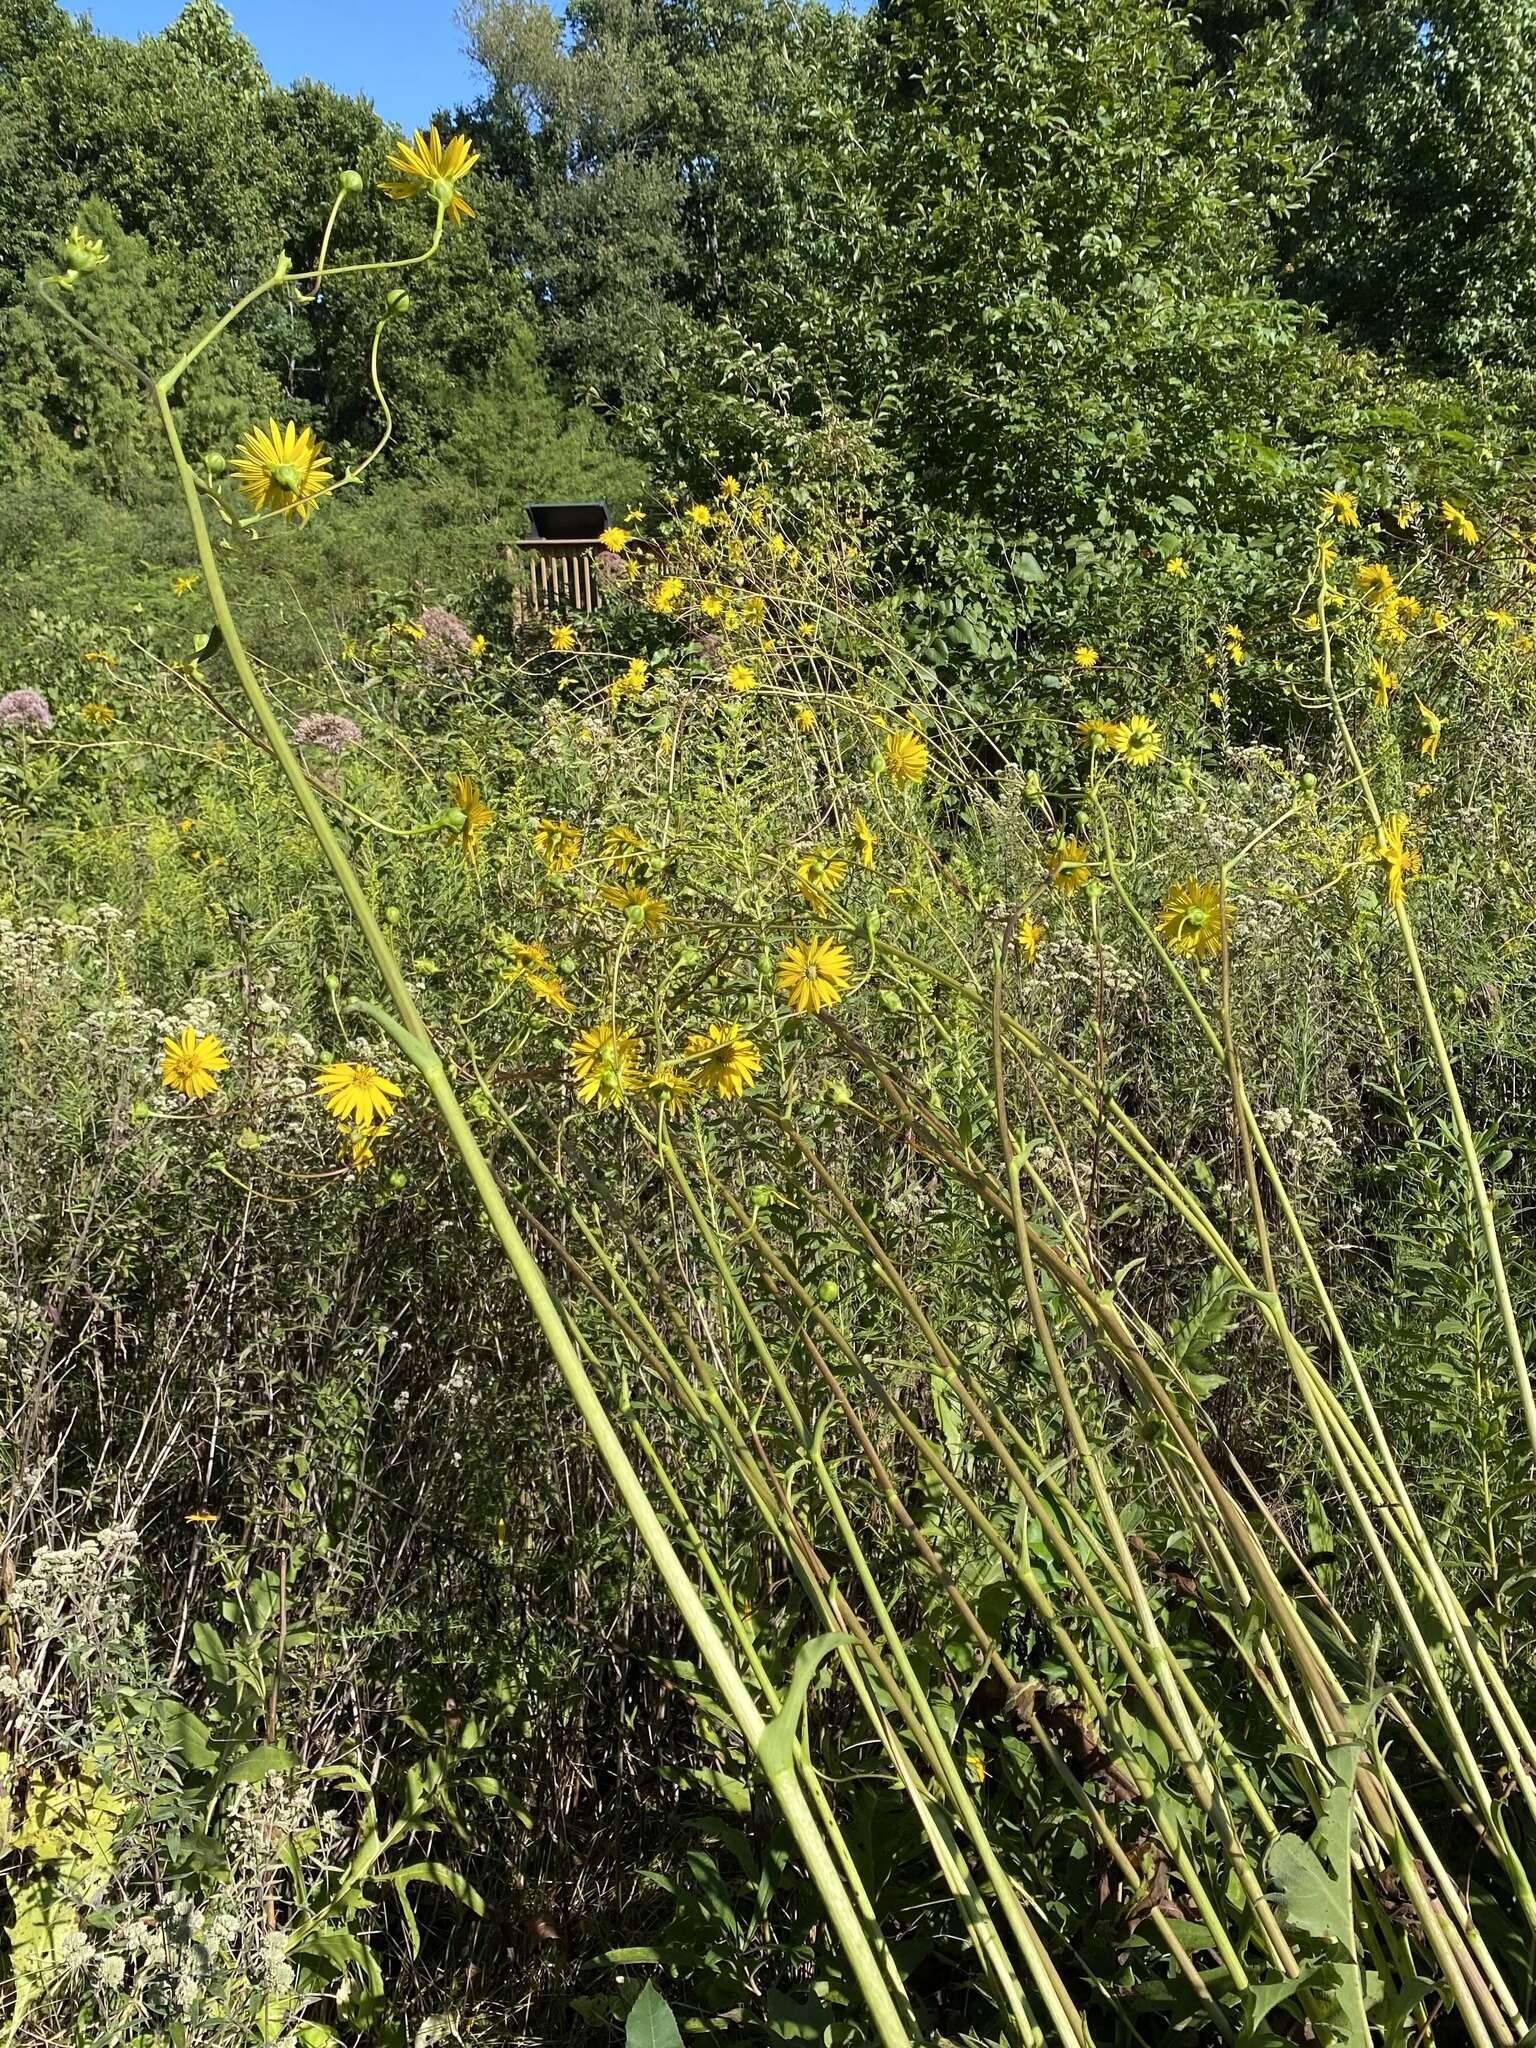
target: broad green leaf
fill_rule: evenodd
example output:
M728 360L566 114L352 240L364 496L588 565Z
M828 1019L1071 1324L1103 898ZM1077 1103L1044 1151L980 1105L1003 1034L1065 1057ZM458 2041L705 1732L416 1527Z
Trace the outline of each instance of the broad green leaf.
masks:
M668 2004L652 1985L646 1984L629 2013L625 2030L625 2048L682 2048L682 2037L676 2021Z

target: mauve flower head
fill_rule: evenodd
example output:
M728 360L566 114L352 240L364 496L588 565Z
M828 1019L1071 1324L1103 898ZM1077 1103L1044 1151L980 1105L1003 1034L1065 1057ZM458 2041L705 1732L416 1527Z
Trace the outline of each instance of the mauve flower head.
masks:
M422 635L416 643L417 658L425 668L436 671L461 671L469 665L472 636L462 621L444 608L433 606L423 613L418 622Z
M297 723L293 730L292 738L299 747L315 747L338 756L361 739L361 730L353 720L340 714L323 712L308 715Z
M0 696L0 729L43 731L49 730L53 723L51 711L45 699L36 691L26 688L20 688Z

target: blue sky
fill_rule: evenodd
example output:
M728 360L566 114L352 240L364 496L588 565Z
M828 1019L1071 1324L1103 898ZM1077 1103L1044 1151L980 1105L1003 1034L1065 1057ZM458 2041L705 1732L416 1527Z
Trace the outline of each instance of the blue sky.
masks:
M435 111L477 97L480 77L465 55L453 0L221 0L275 82L286 85L305 75L323 81L342 93L368 95L384 118L407 129L427 122ZM180 11L182 0L93 0L74 11L88 15L98 32L132 39L162 30Z

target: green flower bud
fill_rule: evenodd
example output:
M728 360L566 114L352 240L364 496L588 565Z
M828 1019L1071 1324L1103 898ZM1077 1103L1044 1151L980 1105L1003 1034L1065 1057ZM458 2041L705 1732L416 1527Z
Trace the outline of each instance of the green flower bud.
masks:
M383 911L383 918L385 923L390 926L397 926L401 920L401 913L397 905L388 904Z
M339 182L341 191L353 196L363 190L364 181L360 173L354 169L348 168L341 173Z
M388 1183L391 1189L397 1192L404 1190L408 1184L408 1178L404 1171L397 1168L390 1173Z
M823 1305L832 1305L838 1301L841 1292L839 1284L835 1279L828 1278L820 1282L816 1289L817 1298Z
M403 316L410 311L412 302L409 294L404 288L396 287L390 290L386 297L386 311L388 316L394 317Z
M227 467L227 461L223 454L215 450L204 454L204 466L209 476L216 478L225 474Z
M65 237L60 253L66 276L60 281L71 288L76 278L92 274L100 269L110 260L100 239L87 237L77 224Z
M1317 779L1315 773L1308 771L1301 776L1301 787L1303 791L1309 794L1315 791L1317 784Z
M335 995L339 990L340 985L338 976L329 972L324 978L324 985L330 994Z

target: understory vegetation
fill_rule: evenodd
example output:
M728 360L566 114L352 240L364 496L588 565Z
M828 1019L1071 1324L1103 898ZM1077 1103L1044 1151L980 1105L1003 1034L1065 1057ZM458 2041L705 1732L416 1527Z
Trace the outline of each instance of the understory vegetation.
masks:
M1523 18L1468 9L1404 45L1384 13L1348 40L1334 12L1079 8L1070 29L1008 4L658 9L587 0L563 27L521 0L471 10L485 101L407 141L320 86L278 91L206 0L132 48L29 0L4 10L0 60L30 181L3 268L9 590L0 609L0 2027L14 2048L738 2042L1527 2048L1536 2034L1532 1299L1536 897L1536 523L1519 423L1528 392L1516 201L1438 279L1410 233L1412 94L1440 97L1446 179L1481 193L1491 135L1518 165ZM606 499L590 612L539 608L503 546L523 495ZM1454 33L1488 56L1499 123L1411 71ZM1365 192L1402 261L1344 278L1338 192ZM126 132L145 106L186 159L153 175Z

